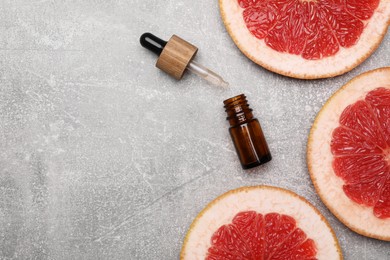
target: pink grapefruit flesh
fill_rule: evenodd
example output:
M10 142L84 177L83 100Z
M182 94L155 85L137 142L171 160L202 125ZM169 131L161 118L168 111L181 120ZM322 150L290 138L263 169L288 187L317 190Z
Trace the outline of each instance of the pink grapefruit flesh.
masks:
M258 64L272 71L288 76L307 79L316 78L324 78L342 74L354 68L366 59L378 47L384 36L390 23L390 0L219 0L222 18L229 34L240 50L249 58Z
M390 152L390 68L386 67L364 73L353 79L336 92L326 103L317 116L313 124L308 141L307 158L308 166L312 181L320 197L327 206L342 222L353 230L363 235L383 240L390 240L390 161L389 156Z
M228 258L233 259L298 259L302 260L309 259L315 259L317 250L314 241L308 238L302 230L297 227L295 219L293 217L276 213L269 213L264 216L254 211L239 212L233 219L231 224L221 226L213 235L211 239L211 246L208 250L207 260L215 260Z
M243 16L246 25L249 31L257 38L265 41L266 45L279 52L286 52L292 54L300 55L305 59L313 60L335 55L339 51L340 47L348 48L356 44L360 37L363 31L365 21L371 18L379 3L379 0L352 1L332 0L307 1L295 0L272 0L264 1L238 0L239 5L244 9Z
M335 129L332 138L331 149L334 156L333 167L336 174L344 180L343 190L348 197L357 203L374 208L374 215L379 218L390 218L390 165L388 161L388 152L390 149L390 89L378 88L369 92L366 96L364 100L360 100L346 108L340 116L340 126Z

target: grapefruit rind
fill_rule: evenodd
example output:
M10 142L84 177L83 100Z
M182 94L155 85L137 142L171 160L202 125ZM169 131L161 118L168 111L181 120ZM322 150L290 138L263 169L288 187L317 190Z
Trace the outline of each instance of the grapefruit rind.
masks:
M334 158L331 152L330 146L333 130L339 126L339 119L341 114L347 106L365 98L366 94L372 90L380 87L384 87L390 89L390 67L385 67L364 73L354 78L337 91L326 103L318 114L311 129L308 141L307 150L307 162L310 175L316 190L324 203L337 218L352 230L362 235L386 241L390 241L390 219L381 219L374 216L372 207L367 207L356 203L346 196L343 190L344 181L335 174L332 167L332 163Z
M204 259L211 244L211 237L216 230L223 225L231 223L235 215L240 212L252 210L264 214L273 212L288 215L294 218L297 222L297 226L305 232L307 236L315 241L317 249L317 259L343 259L341 249L334 232L327 221L315 207L310 204L307 200L292 192L284 189L270 186L254 186L250 187L244 187L232 190L220 196L207 205L198 215L192 223L186 236L181 250L180 259L184 260L191 259Z
M387 29L390 24L390 0L382 0L373 15L367 22L358 42L353 46L349 48L340 47L339 52L332 56L316 60L307 60L298 55L283 53L273 50L265 44L264 40L260 40L253 36L247 28L242 15L243 10L239 5L237 0L219 0L220 12L227 31L236 45L250 60L267 69L276 73L294 78L309 79L327 78L343 74L351 70L356 67L369 57L379 46L387 31Z

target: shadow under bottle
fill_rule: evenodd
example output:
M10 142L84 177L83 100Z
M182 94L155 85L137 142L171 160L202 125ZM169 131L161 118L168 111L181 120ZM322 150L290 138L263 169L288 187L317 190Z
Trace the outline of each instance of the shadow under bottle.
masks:
M227 115L227 120L229 121L230 125L229 131L239 158L243 169L249 169L260 165L270 161L272 158L266 141L259 122L252 114L252 110L249 106L245 95L241 94L224 101L224 105Z

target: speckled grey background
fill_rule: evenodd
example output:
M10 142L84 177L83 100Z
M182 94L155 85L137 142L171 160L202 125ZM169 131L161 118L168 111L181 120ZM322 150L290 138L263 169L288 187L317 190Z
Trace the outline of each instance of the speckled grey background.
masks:
M226 32L220 18L217 1L203 0L196 1L188 0L165 1L151 0L0 0L0 259L177 259L186 230L197 213L213 198L231 189L247 185L267 184L287 188L305 197L323 213L333 226L342 246L346 259L390 259L390 244L363 237L352 232L337 220L325 207L316 194L309 177L305 161L305 148L310 127L316 114L331 94L343 84L361 72L390 64L390 39L388 35L376 53L354 71L333 79L306 81L292 79L277 75L258 67L239 52ZM200 49L197 60L223 75L232 85L226 92L212 86L191 74L178 83L154 67L156 56L139 46L138 38L146 30L167 39L174 33L197 45ZM250 171L242 171L228 133L222 101L241 92L245 93L261 122L274 158L271 163Z

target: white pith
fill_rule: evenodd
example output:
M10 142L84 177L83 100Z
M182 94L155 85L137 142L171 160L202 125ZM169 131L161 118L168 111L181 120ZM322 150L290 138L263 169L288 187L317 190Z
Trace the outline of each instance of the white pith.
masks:
M317 259L341 259L342 257L338 243L331 229L324 218L309 203L293 193L279 188L264 186L257 187L245 187L238 190L227 193L218 198L207 207L198 217L193 223L187 237L181 253L181 258L186 260L205 259L208 249L211 245L211 236L217 229L223 225L231 223L234 216L239 212L251 210L255 211L264 215L272 212L289 215L295 219L298 227L306 233L307 237L314 240L317 248Z
M373 211L373 207L368 207L360 205L354 202L346 196L342 188L344 183L342 179L336 176L332 167L333 156L331 152L330 144L333 130L339 126L339 118L344 109L349 105L354 103L359 100L364 99L367 93L377 88L382 87L390 89L390 67L372 71L359 76L348 83L331 97L318 115L313 125L309 139L307 156L308 164L310 173L318 193L323 201L328 207L342 222L353 230L359 233L367 236L384 240L390 240L390 218L386 219L380 219L374 216Z
M295 55L276 51L267 46L264 41L253 36L247 28L242 15L244 9L239 6L237 0L219 0L220 4L221 12L226 28L236 44L245 55L256 63L272 71L288 76L299 78L324 78L342 74L354 68L366 59L378 46L387 30L390 22L390 0L382 0L372 17L368 20L364 30L357 44L349 48L340 47L340 51L333 56L317 60L308 60L303 58L299 55Z

